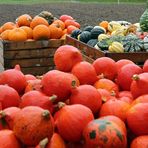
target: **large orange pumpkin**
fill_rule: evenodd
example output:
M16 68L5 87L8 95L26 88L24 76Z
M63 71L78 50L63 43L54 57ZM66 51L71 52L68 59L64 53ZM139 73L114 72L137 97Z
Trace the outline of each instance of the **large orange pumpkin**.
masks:
M18 112L16 118L15 116L13 130L18 139L20 139L20 141L29 146L35 146L43 139L47 137L50 139L48 140L50 140L53 134L54 126L53 119L49 111L47 110L45 110L39 107L33 106L29 106L22 109L22 110Z
M62 21L58 19L59 20L55 20L52 24L54 24L61 28L63 31L65 28L65 23Z
M148 135L145 135L137 137L132 141L130 148L148 148Z
M49 27L49 29L51 33L51 39L57 39L61 38L61 37L63 34L63 32L61 28L55 24L51 24Z
M33 37L35 40L39 40L48 39L51 37L51 32L49 28L45 25L36 25L38 26L34 27L33 32Z
M83 134L87 148L94 148L98 147L103 148L126 148L127 144L126 134L121 130L120 126L113 122L107 119L97 119L88 123L85 127L83 131Z
M26 41L27 39L27 34L23 29L19 28L14 28L14 29L10 31L8 37L10 41Z
M135 135L148 135L148 103L139 103L131 107L129 111L127 113L127 122L128 126Z
M20 16L16 19L16 23L17 23L19 27L24 26L30 26L31 20L32 22L32 17L31 16L27 14L24 14Z
M32 29L38 25L42 25L40 24L44 25L49 26L48 21L42 17L38 16L36 16L32 19L32 23L31 21L30 26Z
M12 30L7 30L3 31L0 35L1 39L4 40L9 40L8 35L9 37L9 32Z

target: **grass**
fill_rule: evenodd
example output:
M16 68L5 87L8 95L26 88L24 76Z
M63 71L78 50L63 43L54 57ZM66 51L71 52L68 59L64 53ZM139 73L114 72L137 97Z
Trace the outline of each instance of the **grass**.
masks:
M128 4L133 3L138 3L136 4L140 3L144 3L147 1L145 0L0 0L0 4L37 4L44 3L48 3L55 2L53 3L68 2L74 3L76 2L87 3L85 2L90 3L94 2L101 3L119 3L117 2L124 3L130 3Z

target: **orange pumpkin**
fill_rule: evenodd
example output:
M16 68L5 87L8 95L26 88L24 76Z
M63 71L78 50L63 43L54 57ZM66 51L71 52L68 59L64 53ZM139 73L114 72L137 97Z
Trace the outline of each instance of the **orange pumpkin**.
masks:
M7 30L3 31L0 35L1 39L4 40L9 40L8 35L9 37L9 32L12 30Z
M9 32L8 39L11 41L26 41L27 39L27 34L23 29L19 28L15 28Z
M80 28L80 24L74 20L67 20L63 23L65 23L65 26L66 28L71 25L76 27L79 28Z
M51 33L51 39L57 39L62 38L60 37L64 34L63 33L61 28L57 26L52 24L52 25L49 26L49 29Z
M33 18L31 24L30 22L30 26L32 29L38 25L42 25L40 24L44 25L49 26L48 21L42 17L38 16L37 16Z
M68 15L64 15L66 14L60 16L60 20L64 22L67 20L74 20L72 16Z
M11 22L6 22L6 23L2 25L2 31L8 30L12 30L12 29L16 28L16 27L15 23Z
M103 21L99 23L99 26L103 27L104 29L109 30L107 29L108 27L109 22L107 21Z
M0 35L2 32L2 27L0 27Z
M33 38L36 40L49 39L51 36L51 32L49 28L45 25L37 25L33 30Z
M19 28L23 29L27 34L27 39L32 39L33 35L33 31L32 28L31 28L27 26L23 26Z
M72 25L71 25L67 27L67 34L71 34L72 32L73 31L78 29L78 28Z
M59 20L56 20L52 23L55 24L61 28L63 31L65 29L65 25L63 21Z
M113 122L107 119L97 119L88 123L85 127L83 131L83 136L85 140L86 146L88 148L94 148L98 147L103 148L126 148L127 144L126 134L121 130L120 126Z
M30 26L31 20L32 22L32 17L31 16L27 14L24 14L20 16L16 19L16 21L19 27L22 26Z
M132 141L130 148L148 148L148 135L145 135L137 137Z

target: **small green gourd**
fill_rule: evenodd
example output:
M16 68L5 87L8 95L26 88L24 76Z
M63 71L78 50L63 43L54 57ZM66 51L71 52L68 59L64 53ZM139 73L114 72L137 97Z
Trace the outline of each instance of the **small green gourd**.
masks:
M140 18L140 28L143 30L141 31L148 32L148 0L147 1L146 7L147 5L146 9Z

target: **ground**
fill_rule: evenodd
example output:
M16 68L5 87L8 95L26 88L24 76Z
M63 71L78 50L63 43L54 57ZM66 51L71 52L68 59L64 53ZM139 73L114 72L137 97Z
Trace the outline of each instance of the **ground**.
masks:
M45 10L49 11L54 14L54 16L58 18L61 14L66 14L70 15L76 19L81 25L83 27L87 25L95 25L99 22L103 20L109 20L107 21L116 20L123 20L128 21L134 23L138 22L141 15L144 11L146 6L142 5L135 5L131 4L131 5L124 4L120 5L110 4L103 5L105 4L89 4L69 3L50 3L52 4L26 5L0 5L0 25L8 21L15 21L16 17L17 17L22 14L27 13L33 16L34 16L39 13L43 10Z

